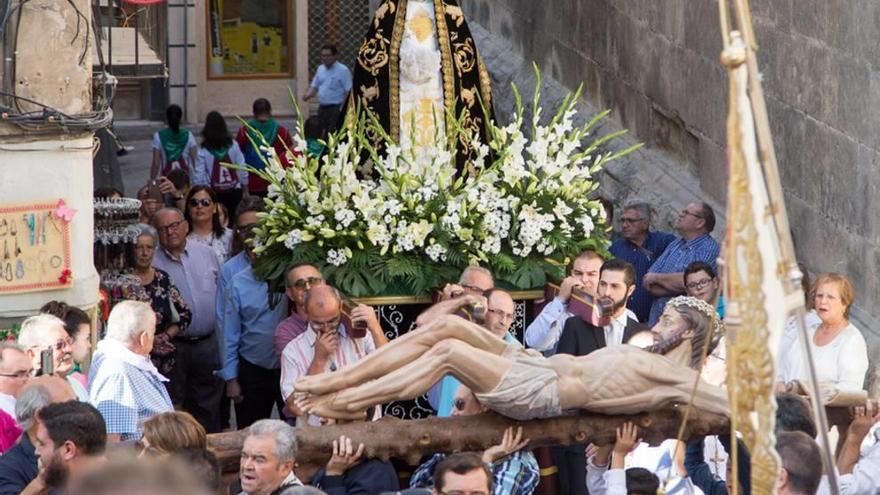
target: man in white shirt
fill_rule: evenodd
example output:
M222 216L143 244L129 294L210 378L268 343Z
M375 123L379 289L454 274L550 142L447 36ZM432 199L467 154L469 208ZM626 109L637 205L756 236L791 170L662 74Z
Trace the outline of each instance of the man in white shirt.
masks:
M22 348L12 343L0 343L0 410L8 414L11 418L15 418L15 405L18 394L33 373L33 366Z
M353 309L350 316L352 321L361 320L366 321L367 331L362 338L355 338L342 323L342 303L340 295L333 287L326 285L312 287L306 298L305 303L308 319L308 326L305 332L292 340L285 346L281 359L281 393L289 409L298 417L304 416L294 402L294 383L304 376L334 371L357 361L388 342L373 309L368 306L360 305ZM315 426L321 425L319 417L308 416L308 424Z

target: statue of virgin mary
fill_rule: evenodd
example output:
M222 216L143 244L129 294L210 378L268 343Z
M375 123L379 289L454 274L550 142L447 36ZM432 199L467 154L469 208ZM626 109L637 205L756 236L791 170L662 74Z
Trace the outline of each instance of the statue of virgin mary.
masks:
M432 146L435 140L445 139L453 118L462 118L463 126L479 137L482 143L487 143L487 121L492 115L490 80L457 0L384 0L378 8L358 55L349 109L359 105L375 114L390 137L403 149ZM458 139L457 168L461 171L473 152L468 143L472 141L463 135ZM378 146L385 146L378 135L373 140Z

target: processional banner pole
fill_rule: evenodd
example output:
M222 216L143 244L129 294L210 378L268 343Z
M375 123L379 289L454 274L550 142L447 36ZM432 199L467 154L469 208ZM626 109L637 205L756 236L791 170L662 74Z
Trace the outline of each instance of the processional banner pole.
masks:
M728 382L731 398L733 436L739 428L752 455L752 491L761 494L774 492L779 470L779 461L775 451L775 366L779 342L786 318L793 313L810 373L812 405L820 432L822 456L832 493L837 495L838 488L826 416L804 320L806 313L801 285L803 276L797 265L757 62L757 47L748 0L733 0L736 20L740 31L732 31L729 22L727 0L719 0L724 49L722 60L729 73L730 108L728 120L728 148L729 166L728 213L729 219L726 252L727 279L724 287L732 310L728 322ZM734 464L738 461L735 448L732 453Z

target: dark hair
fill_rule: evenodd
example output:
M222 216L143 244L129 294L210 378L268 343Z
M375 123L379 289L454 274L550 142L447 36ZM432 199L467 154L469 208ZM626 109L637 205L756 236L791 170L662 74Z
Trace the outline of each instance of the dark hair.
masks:
M336 55L338 54L338 50L335 44L329 43L327 43L322 46L321 51L326 50L330 51L332 55Z
M702 271L708 274L712 279L716 278L716 273L712 266L707 263L703 261L694 261L688 265L685 269L683 273L683 279L686 286L687 282L687 278L691 275Z
M482 470L487 479L487 492L492 492L493 486L493 476L479 455L475 453L457 453L449 456L438 464L435 470L434 477L434 486L437 491L442 492L444 488L445 476L448 472L452 472L456 474L463 475L471 472L475 470Z
M263 211L264 201L261 197L255 195L252 195L242 198L237 207L235 213L237 224L237 217L247 212L259 212Z
M792 393L779 393L775 395L777 404L775 430L777 435L782 432L800 431L814 439L817 434L817 428L813 419L810 406L805 398Z
M258 98L253 102L252 107L252 111L254 116L267 115L271 115L272 111L271 104L266 98Z
M626 469L625 474L627 495L656 495L660 485L659 477L645 468L632 468Z
M191 188L187 195L185 202L184 218L189 223L190 232L193 232L193 225L191 217L189 213L190 208L189 203L196 193L204 191L209 195L211 200L216 205L220 204L215 192L210 186L202 185L198 185ZM220 223L219 212L217 208L212 216L212 228L215 238L221 238L226 231Z
M229 131L225 120L219 112L212 111L207 114L202 132L202 145L208 149L219 149L227 147L232 144L232 137Z
M183 114L181 107L175 104L172 104L167 107L165 115L166 115L166 121L170 129L175 133L179 132L181 120L182 120Z
M624 272L624 280L627 287L628 288L636 284L636 272L634 266L630 263L619 258L615 258L604 262L600 270L600 275L606 271Z
M306 139L320 139L324 138L323 131L322 122L315 116L311 116L305 121L304 126L304 131Z
M73 306L69 306L65 303L60 301L50 301L40 308L40 313L49 314L55 316L64 321L65 329L70 337L75 337L79 332L79 326L85 324L91 326L91 318L81 309Z
M606 213L605 225L611 225L613 221L614 215L614 204L612 200L606 197L601 197L600 195L597 199L603 207Z
M803 432L797 431L795 432L783 432L778 435L776 442L776 449L782 462L782 466L788 472L788 482L793 493L815 494L820 483L823 473L823 465L818 445L813 439Z
M704 220L705 224L705 228L707 232L713 232L716 222L716 220L713 208L705 202L701 202L702 211L701 214Z
M166 177L174 186L179 191L189 186L190 184L190 178L188 172L180 168L175 168L168 173Z
M107 433L104 420L99 411L89 403L76 401L63 402L51 404L41 408L37 414L38 419L45 428L56 447L70 441L85 455L97 455L103 453L106 447L107 439Z
M173 463L180 466L193 475L194 479L202 480L206 487L214 493L219 493L221 486L221 469L219 461L216 455L212 452L204 448L200 448L188 447L172 452L170 457Z
M122 197L123 195L121 191L114 187L108 186L104 186L98 188L94 190L93 195L93 199L108 199L114 196Z

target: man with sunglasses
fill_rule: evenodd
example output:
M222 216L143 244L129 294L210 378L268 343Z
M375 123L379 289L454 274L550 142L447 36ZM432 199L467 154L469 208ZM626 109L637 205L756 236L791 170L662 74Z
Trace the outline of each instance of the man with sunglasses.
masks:
M172 401L176 406L190 412L211 434L220 431L220 403L222 392L222 385L214 373L220 367L218 338L215 331L216 319L215 309L218 275L220 271L220 264L212 248L199 242L187 242L188 226L181 211L175 208L162 208L152 217L152 226L158 230L160 248L155 251L153 265L167 273L191 310L192 318L188 327L172 341L175 346L175 365L169 378Z
M365 305L356 306L350 316L352 321L365 320L368 330L363 338L354 338L342 323L342 300L337 290L327 285L317 285L307 292L304 301L308 323L306 331L289 342L282 352L281 363L281 379L280 388L289 410L299 417L307 416L294 404L294 383L305 376L337 371L339 369L353 364L388 342L372 308ZM319 417L308 414L308 425L320 426L321 422Z
M675 227L681 237L671 242L661 256L656 260L642 280L643 285L655 298L652 304L648 322L650 326L656 324L663 312L666 304L672 297L686 294L683 273L686 267L694 261L704 261L715 269L720 250L718 243L709 235L714 229L716 221L713 208L704 202L694 202L686 206L679 215Z
M276 355L280 357L289 342L306 331L308 324L308 317L305 306L306 296L311 288L325 284L324 279L317 267L308 263L298 263L288 269L285 276L286 295L293 307L289 317L280 322L275 331L273 344Z
M73 340L65 330L64 322L55 316L44 314L28 317L22 324L18 339L18 343L24 350L31 363L32 367L38 374L54 375L67 381L70 385L79 401L89 401L88 392L78 381L69 377L69 373L73 368L72 348ZM46 363L51 369L43 369L42 356L45 351L51 351L51 364Z

